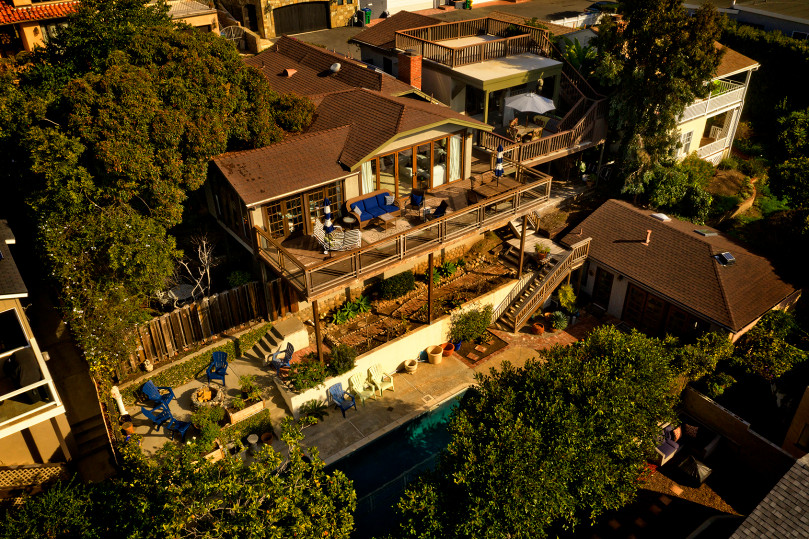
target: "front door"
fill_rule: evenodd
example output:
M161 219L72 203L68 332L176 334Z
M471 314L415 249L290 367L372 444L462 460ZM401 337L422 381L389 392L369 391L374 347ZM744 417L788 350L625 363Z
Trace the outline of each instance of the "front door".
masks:
M597 268L595 283L592 298L593 303L605 309L609 308L609 303L614 276L612 273L606 271L601 268Z

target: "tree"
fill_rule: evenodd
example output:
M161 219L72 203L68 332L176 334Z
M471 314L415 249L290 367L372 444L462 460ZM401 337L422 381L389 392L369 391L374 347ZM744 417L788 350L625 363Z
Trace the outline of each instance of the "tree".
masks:
M601 25L595 43L599 50L599 64L595 73L611 93L609 119L611 129L619 141L619 163L625 179L623 191L636 194L643 191L643 175L652 165L672 158L677 146L676 119L694 99L706 96L709 88L704 84L714 76L721 56L714 44L721 32L719 16L714 8L706 4L689 17L680 0L627 0L621 4L623 22L621 26L608 17Z
M532 360L519 370L504 362L501 370L477 376L478 385L463 398L450 424L451 441L436 471L410 486L398 504L402 516L401 537L475 537L498 538L544 537L579 525L582 519L593 520L605 511L622 507L633 498L647 458L652 454L661 421L672 418L670 352L667 344L634 332L628 335L613 328L598 328L584 340L569 347L559 347L543 352L544 363Z
M38 245L58 289L67 320L99 381L109 379L116 364L130 355L133 324L147 316L148 298L165 287L181 254L168 231L181 221L187 194L204 185L210 158L226 151L263 146L282 139L283 130L300 131L310 123L314 107L308 99L274 94L259 71L245 65L233 45L213 34L197 32L184 25L177 26L167 17L165 4L149 5L137 0L87 0L48 46L31 54L24 65L12 66L0 76L0 149L13 159L4 171L9 185L19 186L16 201L25 200L37 225Z
M720 333L710 332L699 337L694 344L686 345L675 349L672 364L672 368L677 372L683 375L690 381L696 381L704 376L712 374L716 369L718 364L730 360L734 351L734 347L728 336Z
M353 528L353 512L356 507L356 495L349 480L339 471L327 475L315 448L307 458L300 444L301 432L288 420L284 424L282 438L289 450L285 458L268 447L263 448L252 463L246 464L237 456L228 455L222 461L212 462L199 456L196 445L167 443L153 459L148 459L134 442L124 445L121 450L122 468L119 477L94 485L71 484L54 488L44 495L29 498L19 511L10 510L5 519L0 538L39 537L134 537L151 538L176 537L254 539L262 538L285 539L291 537L348 539Z
M776 149L776 160L781 162L771 169L769 184L774 194L785 199L792 208L798 209L809 208L809 108L798 111L794 111L779 118L778 123L780 130L777 138Z
M736 347L736 363L740 366L749 374L754 374L771 381L781 376L797 364L807 360L807 353L793 344L799 339L795 336L801 332L790 313L780 310L774 310L765 314L753 328L743 335Z

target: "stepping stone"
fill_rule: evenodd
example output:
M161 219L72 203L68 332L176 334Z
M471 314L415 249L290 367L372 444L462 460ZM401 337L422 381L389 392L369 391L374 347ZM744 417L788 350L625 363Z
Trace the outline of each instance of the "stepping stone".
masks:
M665 495L661 495L659 498L659 500L662 504L667 506L668 505L670 504L672 500L668 497Z
M679 487L676 485L672 485L670 488L670 489L674 494L678 496L683 493L683 489Z
M621 526L620 522L615 519L611 519L613 520L608 521L608 525L613 529L618 530Z
M662 511L662 508L655 504L654 503L651 507L650 505L649 511L655 515L659 515Z
M635 519L634 524L640 528L644 528L646 525L646 521L639 517L640 518Z

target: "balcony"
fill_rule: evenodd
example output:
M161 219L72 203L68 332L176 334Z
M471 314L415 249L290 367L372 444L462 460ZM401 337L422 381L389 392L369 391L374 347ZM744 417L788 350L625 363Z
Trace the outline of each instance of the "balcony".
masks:
M488 60L526 53L532 53L544 56L550 56L552 47L547 30L524 25L506 22L491 18L480 18L457 22L445 23L397 32L395 38L396 48L419 55L426 59L453 68L482 62Z
M451 211L443 217L425 222L417 211L409 210L402 215L400 225L389 232L378 232L371 227L363 230L363 246L352 251L325 255L310 236L301 236L280 240L272 237L260 228L254 228L260 258L295 288L301 297L311 300L358 280L370 278L404 261L426 255L458 240L498 228L514 218L536 211L549 202L551 195L551 176L530 169L512 165L512 172L504 176L500 183L490 182L485 190L469 179L453 183L429 195L428 205L434 206L442 200L448 201Z
M744 97L745 85L729 81L721 80L712 90L710 96L704 99L696 101L685 109L679 121L681 123L722 109L742 101Z

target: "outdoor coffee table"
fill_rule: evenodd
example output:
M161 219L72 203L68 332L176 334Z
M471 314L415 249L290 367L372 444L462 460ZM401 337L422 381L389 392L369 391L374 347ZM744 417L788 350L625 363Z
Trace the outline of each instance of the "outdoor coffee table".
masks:
M354 225L357 221L355 217L349 216L347 215L342 218L342 222L348 227L350 227Z
M390 223L395 223L396 217L389 213L385 213L376 217L379 223L386 232Z

